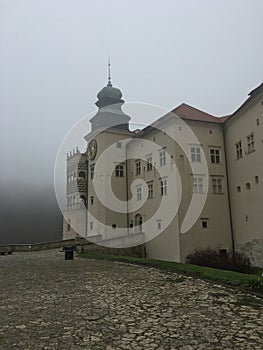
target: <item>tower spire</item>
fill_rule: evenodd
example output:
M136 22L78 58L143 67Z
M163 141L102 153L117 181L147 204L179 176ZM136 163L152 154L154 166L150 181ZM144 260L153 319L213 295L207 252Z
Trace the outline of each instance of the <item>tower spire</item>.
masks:
M111 70L110 55L108 58L108 82L107 86L112 87L111 78Z

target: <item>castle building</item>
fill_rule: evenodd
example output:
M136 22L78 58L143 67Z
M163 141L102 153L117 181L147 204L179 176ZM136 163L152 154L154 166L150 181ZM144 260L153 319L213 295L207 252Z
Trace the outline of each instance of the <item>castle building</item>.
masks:
M110 77L108 83L98 94L98 111L90 120L92 127L91 132L84 137L87 142L87 150L82 153L77 150L67 156L67 205L64 215L63 240L81 235L91 241L108 246L120 247L144 243L147 257L164 260L184 262L188 254L196 250L208 248L217 249L221 254L235 250L245 253L255 266L263 266L263 218L262 211L263 189L263 166L262 162L263 142L263 83L252 91L247 99L235 113L225 117L216 117L183 103L142 130L130 130L129 125L130 117L122 111L123 100L121 91L112 86Z

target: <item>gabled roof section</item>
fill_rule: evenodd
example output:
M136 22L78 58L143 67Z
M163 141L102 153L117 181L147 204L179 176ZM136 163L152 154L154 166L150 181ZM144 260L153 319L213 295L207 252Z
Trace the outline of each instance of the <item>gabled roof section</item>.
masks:
M196 108L184 103L183 103L174 109L175 110L170 111L183 119L199 121L210 122L217 123L221 123L221 118L216 117L212 115L202 111Z
M173 116L177 116L184 120L189 120L214 123L218 123L220 124L224 122L228 116L222 117L223 118L216 117L184 103L183 103L177 107L170 112L154 121L153 123L147 126L138 132L136 133L134 137L139 137L148 132L156 128L161 124L169 119L173 118Z

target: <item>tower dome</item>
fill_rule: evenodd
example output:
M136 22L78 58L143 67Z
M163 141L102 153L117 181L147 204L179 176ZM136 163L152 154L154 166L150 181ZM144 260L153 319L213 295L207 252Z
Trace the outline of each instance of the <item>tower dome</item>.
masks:
M124 104L124 100L122 100L122 93L119 89L112 86L110 72L110 62L108 62L108 81L107 85L102 88L97 95L98 100L95 104L97 105L99 109L95 115L90 120L92 127L92 131L98 128L111 128L125 130L129 130L129 123L130 117L122 111L122 105Z
M105 98L109 98L117 100L120 100L122 97L122 92L117 88L111 86L113 85L110 84L106 84L108 85L102 88L102 89L97 95L98 100L101 100Z
M101 89L97 95L98 100L95 104L100 108L103 108L112 105L117 104L121 104L121 106L124 102L122 99L122 92L117 88L113 87L111 81L110 66L110 62L109 60L108 67L108 84L104 87Z

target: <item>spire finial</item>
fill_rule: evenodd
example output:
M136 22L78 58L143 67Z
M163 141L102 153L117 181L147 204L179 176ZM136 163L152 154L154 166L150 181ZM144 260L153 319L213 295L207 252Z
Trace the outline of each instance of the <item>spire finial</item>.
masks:
M111 87L112 86L111 81L111 70L110 55L108 58L108 84L106 85Z

